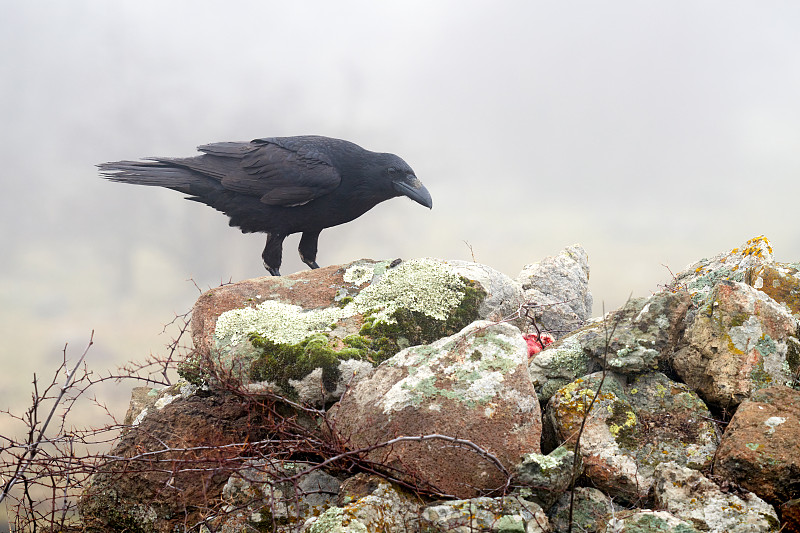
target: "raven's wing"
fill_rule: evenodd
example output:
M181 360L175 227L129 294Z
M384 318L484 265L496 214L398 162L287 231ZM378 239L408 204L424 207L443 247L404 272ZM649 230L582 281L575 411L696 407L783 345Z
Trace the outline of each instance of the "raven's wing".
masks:
M220 168L216 170L214 161L197 162L205 168L196 169L217 177L225 189L259 197L264 204L280 206L294 206L304 204L333 191L341 183L341 176L325 150L325 146L314 142L314 138L279 138L257 139L248 143L225 142L199 146L198 150L210 156L218 156ZM238 160L237 169L231 172L230 165L231 158Z

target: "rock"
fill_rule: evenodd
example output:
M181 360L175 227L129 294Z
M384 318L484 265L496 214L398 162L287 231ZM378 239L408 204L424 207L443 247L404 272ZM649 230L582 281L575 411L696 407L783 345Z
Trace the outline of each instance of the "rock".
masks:
M448 501L426 507L421 513L421 526L432 533L472 533L478 531L482 532L523 533L548 533L550 529L548 518L537 504L517 497L508 496L500 498L491 498L485 497L463 500Z
M568 333L583 326L591 315L593 300L588 287L589 275L588 254L578 243L566 248L554 257L548 257L536 263L525 265L517 279L523 290L524 301L531 305L531 309L537 321L545 331L552 333L557 339L564 336Z
M740 405L727 427L719 446L714 464L714 473L738 484L774 505L800 497L800 392L784 386L774 386L758 391Z
M152 410L160 410L176 399L181 398L186 399L192 395L197 391L198 387L189 383L184 380L180 380L175 384L160 389L149 387L136 387L132 389L130 404L123 423L129 426L135 426Z
M506 306L517 308L517 301L508 304L503 298L513 298L515 287L504 290L501 275L492 269L459 263L454 266L438 259L416 259L398 264L363 260L342 266L317 269L282 277L266 277L217 288L203 294L195 304L191 324L196 353L182 368L182 374L194 382L232 381L246 385L263 381L259 386L317 406L337 400L354 374L358 377L367 373L367 364L385 360L407 346L427 343L456 332L477 318L502 314ZM482 281L474 281L463 276L478 271ZM346 366L344 360L359 360L362 364Z
M780 507L782 527L781 532L784 533L800 533L800 498L788 501L782 504Z
M630 300L619 310L608 315L604 322L596 322L566 336L530 359L529 370L540 401L548 401L555 391L578 378L599 370L604 360L608 369L622 374L649 372L663 366L673 352L685 328L685 316L691 302L687 292L674 293L662 292L649 297ZM606 335L611 335L606 354Z
M550 508L564 491L568 490L571 484L575 459L575 453L562 445L546 455L533 453L524 455L522 462L515 467L515 481L524 487L521 494L525 499L537 503L544 509ZM579 464L575 471L575 477L581 476L582 468L578 460Z
M745 282L758 290L763 292L779 303L785 304L795 316L800 315L800 264L775 263L751 268L748 272Z
M685 328L684 320L691 301L689 294L685 291L657 293L647 298L630 299L620 310L613 312L606 318L603 327L594 327L579 336L584 352L599 363L604 363L608 369L617 373L630 374L647 372L657 370L661 362L667 360L674 350ZM606 339L609 335L608 348L606 354Z
M364 486L371 486L369 493L340 507L332 507L317 517L310 517L303 528L304 533L369 533L373 532L402 533L419 530L418 525L419 507L414 498L387 481L371 475L369 481L364 480Z
M576 379L599 370L600 365L584 352L581 339L588 334L588 330L602 328L602 324L596 324L568 335L531 357L528 369L538 397L541 402L547 402L558 389L572 382Z
M785 306L777 303L764 293L740 282L720 281L700 307L692 323L686 330L683 346L672 355L672 366L682 379L687 384L709 403L724 409L733 408L757 390L771 385L791 383L800 368L800 342L797 338L798 322Z
M698 530L713 533L753 533L777 531L779 524L774 508L752 493L739 495L732 492L724 493L718 485L704 476L698 471L681 466L673 462L667 462L657 466L654 476L655 480L654 488L655 506L693 524Z
M605 531L607 533L648 533L652 532L667 533L702 533L699 529L695 528L690 522L683 520L665 511L659 511L634 509L619 512L609 519Z
M749 240L745 243L729 252L720 254L710 259L702 259L686 267L666 288L671 291L684 290L689 292L692 297L694 303L698 305L705 300L720 281L728 281L745 282L749 276L751 270L773 263L773 252L770 242L763 235Z
M501 321L515 314L525 301L523 293L519 283L508 276L486 265L473 262L454 260L446 260L446 265L459 275L478 284L486 294L479 308L479 318L494 321ZM522 326L523 322L514 325Z
M400 436L409 437L436 434L470 441L495 457L507 469L512 469L525 453L538 452L541 433L540 407L527 371L527 346L519 330L510 324L477 321L456 334L428 345L407 348L377 367L372 375L357 382L329 411L327 417L339 440L353 450L378 445ZM396 469L436 492L468 498L505 487L506 475L492 461L466 446L455 446L450 441L434 438L423 441L406 441L375 449L364 455Z
M125 434L108 456L106 463L99 466L79 502L79 510L87 532L126 531L135 523L135 531L170 532L179 524L199 522L202 509L211 509L217 504L223 487L228 479L244 462L241 453L248 443L268 438L268 415L265 410L232 394L219 392L175 397L160 408L149 409L146 416L141 416L137 425Z
M607 373L602 390L587 419L581 439L580 451L584 466L584 473L596 487L607 492L610 496L632 503L647 500L654 470L659 463L671 460L698 470L710 466L718 440L710 412L697 395L684 385L670 380L663 374L657 373L640 375L628 382L624 376ZM551 399L546 408L545 416L554 429L560 441L574 445L579 428L602 377L601 373L595 373L562 388Z
M595 488L587 487L576 487L575 492L573 510L573 531L587 533L599 533L605 531L606 523L620 508L614 504L611 498ZM569 512L571 496L570 492L565 492L560 497L558 501L548 512L553 532L567 532L569 525Z
M223 530L237 531L261 531L267 528L271 531L295 531L311 516L317 516L335 505L341 481L321 470L314 470L294 481L280 481L305 471L310 465L299 463L278 463L259 460L247 462L244 467L230 477L222 490L222 498L227 504L226 514L214 521L214 526Z

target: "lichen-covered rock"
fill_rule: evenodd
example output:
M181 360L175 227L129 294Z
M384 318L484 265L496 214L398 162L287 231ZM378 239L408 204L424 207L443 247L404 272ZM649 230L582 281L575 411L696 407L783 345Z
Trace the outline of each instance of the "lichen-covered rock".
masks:
M352 449L360 449L384 443L394 438L436 434L468 440L490 453L508 469L512 469L525 453L538 452L541 433L540 407L527 371L527 346L518 329L510 324L477 321L457 334L427 345L407 348L377 367L372 375L357 382L328 413L328 419L338 438ZM407 476L438 492L464 498L474 497L505 486L506 476L492 461L466 446L457 446L446 440L434 438L423 441L406 441L369 451L367 457L398 469Z
M216 530L236 532L245 531L263 531L265 527L270 531L281 532L296 531L310 516L317 516L335 505L340 485L338 479L318 469L291 481L282 481L305 471L309 465L302 463L281 463L259 460L247 462L245 466L233 474L222 489L222 498L226 505L218 519L212 520Z
M602 328L602 324L594 324L567 336L546 347L545 349L531 357L528 369L538 397L541 402L547 402L558 389L572 382L576 379L599 370L601 365L584 352L581 340L591 330Z
M369 493L339 507L332 507L317 517L309 517L301 531L307 533L370 533L374 532L397 533L405 533L418 530L419 505L415 499L387 481L373 477L375 481Z
M480 303L479 312L479 317L486 320L499 321L506 319L517 312L521 304L525 302L522 289L518 282L506 275L486 265L472 262L457 260L446 260L446 265L459 275L478 284L486 294Z
M123 422L127 426L135 426L152 410L160 410L176 399L181 398L186 399L195 393L199 388L183 380L181 380L170 386L161 388L143 387L136 387L132 389L131 396L131 400Z
M738 484L753 492L771 504L778 505L788 500L800 497L800 392L784 386L774 386L758 391L740 405L725 431L714 462L714 473Z
M531 309L539 324L556 338L561 338L570 332L583 326L591 315L593 302L592 296L589 290L589 273L588 254L578 243L564 249L556 256L546 258L536 263L525 265L517 279L524 292L524 300L533 306Z
M271 414L231 393L192 394L185 398L179 394L160 408L149 409L107 455L107 462L100 466L80 499L79 509L87 532L125 531L166 533L185 521L195 523L201 519L201 509L212 509L221 503L220 496L226 481L246 461L240 454L247 444L269 438L266 428Z
M773 263L773 249L768 239L762 235L751 239L742 245L731 250L708 259L702 259L686 267L683 271L679 273L668 287L671 290L684 290L690 293L695 304L701 304L713 290L717 283L724 280L740 282L744 282L750 277L749 272L754 269Z
M766 294L779 303L785 304L795 316L800 315L800 263L772 263L753 267L748 271L745 282Z
M696 528L688 521L683 520L666 511L633 509L619 512L609 519L606 525L605 533L700 533L703 531Z
M513 496L507 496L500 498L492 498L484 497L462 500L447 501L426 507L421 513L421 526L432 533L472 533L478 531L482 532L513 533L550 533L549 519L538 504Z
M777 530L779 525L777 516L773 507L752 493L748 493L740 495L732 492L723 492L718 485L707 478L698 471L681 466L673 462L666 462L656 467L654 490L655 506L691 523L699 530L711 533L765 533Z
M699 470L710 466L718 440L710 412L697 395L684 385L670 380L661 373L639 375L630 381L624 376L608 373L596 401L588 415L581 439L580 451L584 466L584 474L599 488L614 497L633 503L647 499L655 467L663 461L674 461ZM562 388L551 399L547 406L546 416L561 442L574 443L588 406L594 396L602 377L601 373L595 373Z
M575 453L562 445L546 455L533 453L525 455L521 463L515 467L515 481L523 487L520 493L526 500L534 501L546 509L550 508L561 495L565 491L570 487L573 475L577 478L582 472L582 467L579 458L577 467L575 467Z
M605 531L607 521L620 509L609 496L594 488L588 487L576 487L575 491L572 517L573 531L585 533L599 533ZM565 492L560 497L558 501L547 513L554 532L567 532L569 527L569 510L572 496L570 492Z
M684 336L683 346L672 355L672 366L687 384L709 403L727 409L733 408L757 390L776 384L790 384L800 368L800 342L797 338L798 322L784 305L779 304L764 293L740 282L719 281L701 306Z
M199 298L193 311L192 331L196 352L183 366L181 373L193 382L233 381L248 386L252 383L317 406L335 401L353 379L368 372L367 366L387 359L405 347L427 343L456 332L478 318L503 314L505 307L518 309L520 288L488 267L431 259L416 259L398 264L363 260L343 266L323 268L282 277L265 277L212 289ZM475 274L475 279L464 277Z
M646 298L631 299L620 309L606 317L603 327L594 327L579 336L582 347L585 353L614 372L625 374L641 373L657 370L661 362L667 360L674 350L685 328L684 320L691 301L688 293L684 291L658 293Z

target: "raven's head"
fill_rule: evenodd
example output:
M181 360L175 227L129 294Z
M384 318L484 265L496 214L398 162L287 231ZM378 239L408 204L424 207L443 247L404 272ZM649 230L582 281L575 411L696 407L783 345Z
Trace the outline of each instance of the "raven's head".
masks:
M391 183L392 187L397 194L406 196L425 207L432 208L432 199L430 193L422 183L416 176L410 166L397 156L392 156L385 171Z

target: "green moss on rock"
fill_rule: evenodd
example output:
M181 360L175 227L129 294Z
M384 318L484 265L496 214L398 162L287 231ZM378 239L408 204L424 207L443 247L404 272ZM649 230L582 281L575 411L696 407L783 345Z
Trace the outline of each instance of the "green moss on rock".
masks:
M364 324L359 332L361 336L369 339L373 354L372 361L376 363L382 362L408 346L426 344L441 338L451 336L479 318L479 306L486 296L486 292L475 282L463 278L463 296L459 304L453 308L444 321L424 313L406 308L395 309L386 319L382 319L376 312L367 313Z

